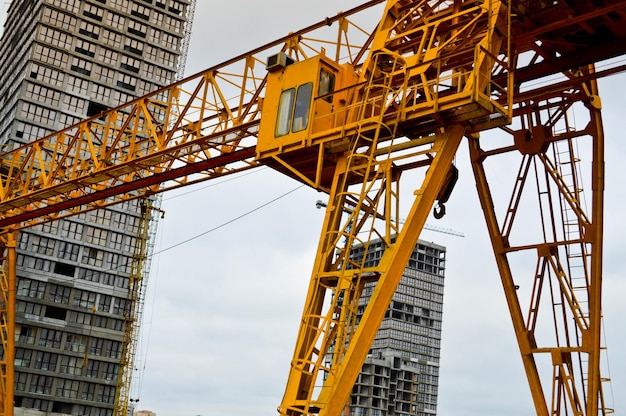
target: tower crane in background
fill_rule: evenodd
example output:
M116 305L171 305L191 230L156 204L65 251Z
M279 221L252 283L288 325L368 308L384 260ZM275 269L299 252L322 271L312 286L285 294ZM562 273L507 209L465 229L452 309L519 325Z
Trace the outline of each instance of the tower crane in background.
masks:
M604 164L601 107L596 80L626 69L613 62L598 71L593 64L626 54L626 1L452 0L372 0L90 119L2 155L0 205L5 270L0 311L3 343L1 394L5 416L12 414L14 326L15 232L24 227L266 165L328 195L328 204L280 413L284 415L338 415L343 408L413 248L433 206L445 201L452 187L453 158L462 142L468 145L478 193L537 416L612 414L602 391L606 380L600 373ZM367 245L371 238L381 238L387 247L377 267L368 267L348 256L353 245ZM422 172L421 182L411 181L406 223L400 224L401 177L408 171ZM357 327L357 305L364 282L376 282L377 286ZM374 28L367 28L361 19L383 2L382 18ZM591 184L590 209L582 201L584 178ZM492 189L494 176L501 183L509 177L509 192Z
M160 198L156 197L153 202L150 198L143 199L140 203L140 214L131 267L128 296L124 309L124 332L122 340L121 356L114 401L114 416L127 416L131 399L131 385L135 364L136 353L148 275L150 269L149 265L152 241L154 241L155 223L155 215L160 215L162 219L165 213L159 206Z

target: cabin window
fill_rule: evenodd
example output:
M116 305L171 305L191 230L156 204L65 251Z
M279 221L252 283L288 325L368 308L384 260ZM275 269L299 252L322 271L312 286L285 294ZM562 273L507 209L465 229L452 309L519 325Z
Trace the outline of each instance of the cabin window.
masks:
M307 83L298 88L294 112L294 119L292 128L292 132L296 132L301 131L307 128L311 102L313 83Z
M291 132L297 132L305 130L308 126L309 116L312 97L313 83L305 83L296 89L294 88L282 91L280 99L275 134L277 138L288 134Z
M320 72L319 86L318 91L318 96L322 97L326 102L332 103L333 96L328 94L334 93L335 83L335 74L330 72L327 70L322 68Z
M278 113L275 136L278 137L283 136L289 133L290 129L292 112L293 104L295 93L295 88L291 88L282 92L280 99Z

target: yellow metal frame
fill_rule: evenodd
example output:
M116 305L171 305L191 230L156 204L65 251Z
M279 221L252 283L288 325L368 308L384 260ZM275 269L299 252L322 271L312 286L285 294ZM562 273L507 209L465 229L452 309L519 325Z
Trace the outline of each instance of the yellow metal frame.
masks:
M544 136L532 121L541 119L539 111L520 108L520 117L527 122L524 132L534 131L536 143L522 153L514 187L507 204L494 202L485 165L486 161L519 150L507 148L483 149L477 136L470 141L470 152L479 196L493 245L497 263L537 415L592 415L613 413L604 400L602 383L608 381L600 376L601 330L602 246L604 171L603 136L596 82L592 81L569 83L567 96L560 91L534 97L533 108L542 108L541 112L554 115L546 124L548 135ZM590 211L586 210L581 185L579 158L574 141L589 143L592 157L591 167L592 203ZM522 213L519 209L526 194L536 199L537 193L528 190L532 186L540 186L540 203L533 225L543 224L545 228L533 241L519 235L522 229L528 234L528 204L524 213L524 225L519 224ZM568 111L575 102L587 104L589 123L582 129L578 129L568 120ZM536 256L535 270L520 270L512 266L512 259L519 255L532 256ZM552 361L552 372L543 375L536 358L548 355ZM553 333L547 335L541 327L540 323L552 322ZM498 205L505 215L497 211ZM505 172L497 172L500 178Z
M15 230L70 215L267 164L330 195L285 395L279 410L284 415L339 414L349 396L352 385L433 203L437 200L461 139L468 135L475 178L537 414L547 416L569 414L590 416L612 413L605 403L599 371L602 257L603 167L603 136L595 71L580 62L610 57L620 52L620 38L610 45L619 51L593 51L593 59L570 54L558 63L549 59L554 53L549 42L534 41L577 31L576 25L597 25L610 13L626 9L626 0L571 17L556 13L548 25L536 26L510 17L517 4L497 0L473 1L388 0L379 24L372 34L352 22L352 17L380 2L374 0L93 118L2 155L0 163L0 221L4 250L0 318L4 356L0 363L3 415L12 415L14 327ZM354 78L340 87L346 103L333 112L314 115L335 121L328 129L307 131L302 145L261 156L256 149L268 78L261 67L267 56L282 51L298 61L325 55L334 59L339 69ZM515 245L513 239L518 209L532 170L546 173L536 183L557 199L542 202L536 223L556 225L545 229L539 241ZM508 153L521 155L520 167L505 206L504 222L500 225L484 161ZM576 170L573 140L589 136L593 149L592 211L587 214L580 200L579 182L566 179L565 169ZM413 206L403 227L399 223L400 176L407 169L426 169L423 182L415 187ZM555 344L541 345L537 324L544 319L545 287L552 282L557 296L549 300L562 311L552 321L557 328ZM349 257L351 248L368 243L372 237L383 239L387 247L378 267L366 267L362 260ZM536 253L534 270L518 278L509 259L517 252ZM582 129L571 128L566 115L570 106L583 103L589 110L589 124ZM374 295L357 327L356 307L364 282L377 281ZM478 132L499 127L510 140L486 150ZM562 79L551 85L519 92L528 80L562 72ZM549 353L553 364L548 375L542 377L534 356ZM521 288L530 287L526 317L522 310ZM576 262L585 270L581 277L571 274ZM517 69L522 53L530 64L522 70ZM582 361L587 359L583 372L573 371ZM555 128L562 120L568 127L561 132ZM556 159L555 154L568 155L569 160ZM329 36L328 24L337 30ZM513 37L513 27L523 35Z
M33 142L4 153L0 165L0 226L25 227L163 191L238 172L257 166L255 150L266 84L265 59L278 51L283 51L298 60L327 53L356 66L368 44L368 35L348 18L384 0L377 0L330 18L142 97ZM329 24L337 30L328 31Z
M428 29L411 31L414 43L426 44L424 38L447 38L445 43L432 42L423 54L404 57L396 39L409 36L380 26L374 37L369 59L365 65L369 78L356 95L357 115L353 135L345 134L351 145L338 159L311 281L284 397L278 413L286 415L338 415L347 403L352 387L431 209L441 190L459 144L473 118L494 114L509 122L511 107L489 104L489 81L498 56L508 59L506 44L502 56L502 43L510 23L509 12L501 2L487 2L481 7L471 7L457 14L457 20L469 20L458 30L444 30L445 25L427 23ZM403 164L408 162L428 168L424 180L415 192L415 199L406 223L400 228L397 223L399 200L397 185ZM409 142L396 142L397 129L415 124L431 126L438 115L458 106L471 106L469 114L456 113L453 117L462 123L415 131L427 135L411 137ZM386 247L378 267L365 267L365 259L350 260L351 249L358 245L367 245L371 238L382 238ZM456 79L471 80L457 88L447 89L442 106L428 104L428 96L450 80L447 71ZM378 283L357 327L356 312L363 283L373 279ZM469 71L463 59L450 65L448 53L462 56L464 52L475 65ZM387 13L397 14L395 2L388 2ZM404 25L413 12L408 10L406 16L394 17ZM422 82L432 73L438 74L433 81ZM476 31L474 23L482 20L486 22ZM450 20L449 12L443 11L443 20ZM426 101L417 107L418 96ZM315 387L323 382L315 398ZM410 149L411 155L399 155Z

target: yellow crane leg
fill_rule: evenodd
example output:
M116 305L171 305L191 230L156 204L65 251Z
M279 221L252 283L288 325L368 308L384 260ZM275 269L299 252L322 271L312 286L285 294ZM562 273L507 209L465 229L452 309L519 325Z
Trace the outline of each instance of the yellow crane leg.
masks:
M521 306L517 295L512 272L506 254L505 240L501 235L493 205L485 171L482 164L483 160L477 136L469 140L472 163L478 193L491 239L496 261L512 321L522 358L523 364L529 383L533 400L535 405L537 416L549 416L548 407L536 363L532 354L532 349L536 346L531 336L527 331Z
M598 94L597 81L593 79L590 83L590 100L587 106L590 113L590 122L587 128L593 139L592 184L592 209L591 226L588 231L593 250L591 261L591 279L589 283L589 297L590 323L588 332L583 333L583 346L589 354L589 391L587 399L587 416L594 416L598 414L598 409L606 409L605 403L599 401L603 399L602 388L602 381L600 371L601 354L602 285L603 233L604 194L605 184L604 167L605 163L604 154L604 133L601 115L601 102Z
M519 172L504 215L500 217L495 210L502 207L491 192L485 168L485 159L509 152L505 148L482 150L478 136L469 139L470 154L479 198L486 221L512 322L537 415L550 416L569 414L576 416L594 416L611 413L604 402L600 372L601 336L601 315L604 169L604 137L600 112L601 106L595 81L578 84L576 100L584 103L589 114L588 123L579 131L571 125L561 133L550 132L546 137L536 133L545 130L541 124L528 126L541 145L526 149L521 142L516 145L521 157ZM580 199L583 181L578 179L578 164L582 163L574 140L580 140L589 147L592 194L591 210L587 213L584 201ZM539 373L543 366L537 365L543 357L552 363L551 372ZM502 166L498 165L498 176L507 177ZM537 209L528 203L529 198L537 202ZM570 103L565 101L559 109L569 107ZM514 232L526 228L524 233Z
M326 313L323 308L329 291L332 301L341 296L341 291L329 284L333 280L325 277L342 274L335 265L348 263L349 250L343 251L343 258L331 261L332 253L337 251L326 242L327 235L340 235L349 240L356 239L356 235L348 235L347 228L339 229L340 213L353 210L354 206L339 195L348 193L346 189L336 185L341 182L338 177L345 175L346 157L338 163L323 226L323 230L306 301L284 397L278 412L284 415L339 415L347 403L350 393L382 320L425 223L444 181L460 142L467 130L461 125L455 125L444 129L434 137L431 152L433 158L421 187L415 191L413 204L402 229L389 242L375 271L378 276L376 287L356 329L347 327L348 323L341 318L329 319L333 311ZM324 365L324 360L338 352L345 341L348 345L341 357L332 357L333 366ZM346 271L352 276L364 275L365 269L350 268ZM313 397L314 388L324 380L317 399ZM351 296L358 301L358 288L353 288L356 293ZM332 338L342 333L349 335L344 338ZM333 304L338 309L348 308L344 305ZM331 201L343 201L342 205ZM338 312L334 316L345 317Z

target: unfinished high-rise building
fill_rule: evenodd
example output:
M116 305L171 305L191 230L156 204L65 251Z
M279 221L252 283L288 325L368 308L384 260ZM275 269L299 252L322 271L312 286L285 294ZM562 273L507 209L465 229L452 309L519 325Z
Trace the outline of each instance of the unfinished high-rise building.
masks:
M444 279L446 252L445 247L420 240L415 247L391 302L374 340L368 356L353 388L349 403L344 410L344 416L430 416L436 414L438 391ZM381 240L370 242L367 252L363 246L355 248L351 254L356 259L365 255L366 267L376 266L385 248ZM375 282L366 283L359 302L358 317L362 315L375 287Z
M15 414L46 414L57 413L91 416L112 416L121 367L120 362L128 329L127 315L133 298L130 294L129 282L141 214L138 201L130 201L123 204L40 225L21 231L18 239L15 374ZM182 71L193 9L193 0L24 0L10 2L0 46L0 146L6 151L42 137L173 82Z

